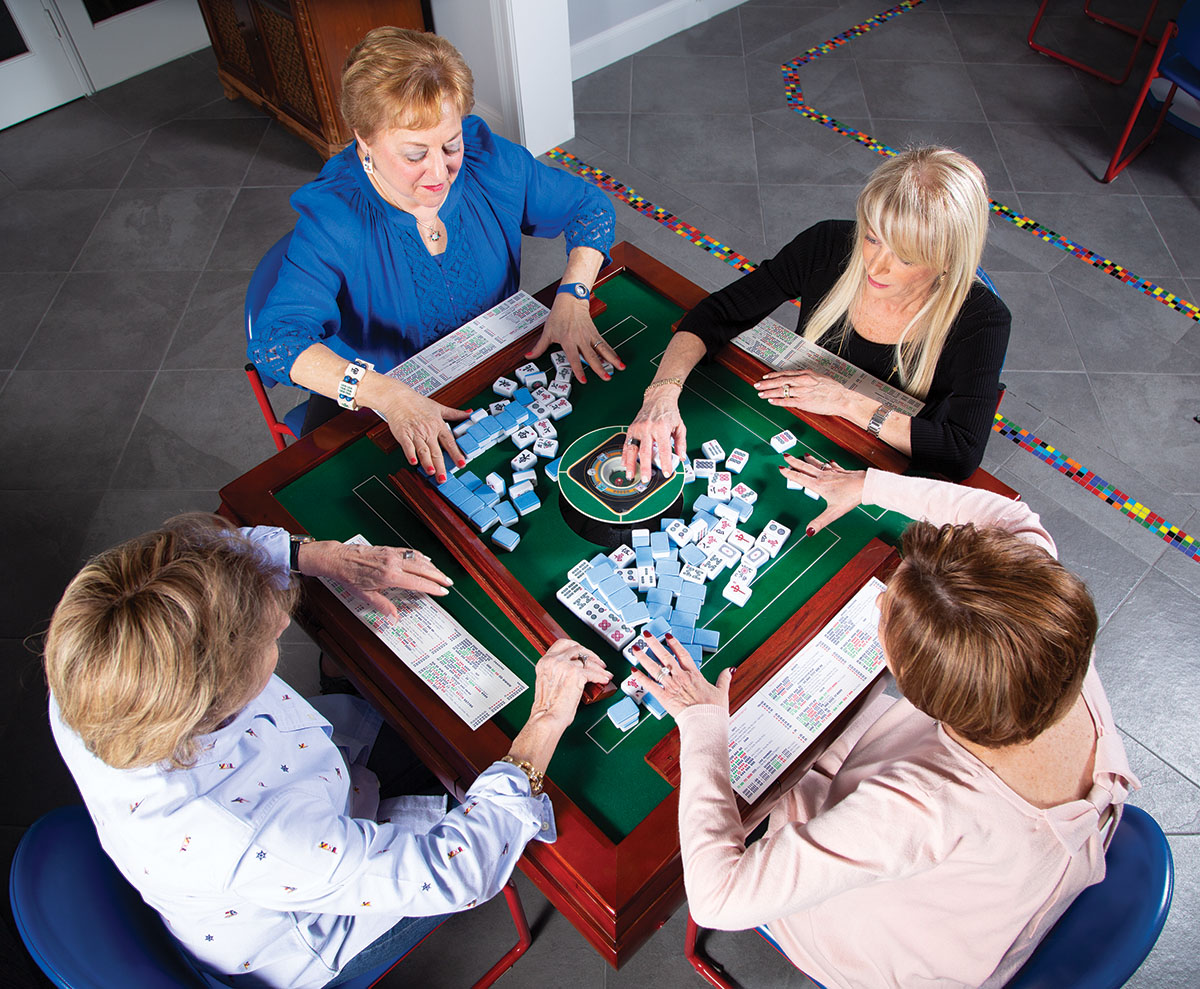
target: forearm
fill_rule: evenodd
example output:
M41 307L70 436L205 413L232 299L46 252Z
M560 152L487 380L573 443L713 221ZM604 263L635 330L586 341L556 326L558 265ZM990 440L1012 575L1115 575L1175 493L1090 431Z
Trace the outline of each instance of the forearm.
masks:
M674 334L664 353L652 383L672 379L686 380L691 371L700 363L706 352L706 345L701 338L689 332L681 331Z
M604 256L600 251L590 247L578 246L571 249L568 255L566 267L561 282L566 283L579 282L591 289L594 285L604 260Z
M910 457L912 452L911 429L912 421L910 417L893 409L887 416L879 433L879 438L893 448ZM880 404L869 397L853 392L848 392L846 409L841 416L865 430Z
M293 365L291 375L293 382L301 387L336 400L339 386L343 379L348 361L323 344L313 344L298 356ZM398 393L412 391L405 384L376 371L367 371L360 381L355 397L356 405L383 411L396 398Z
M513 740L508 755L517 762L527 762L542 773L546 772L557 746L567 725L560 719L545 710L540 710L536 699L533 712L525 725Z

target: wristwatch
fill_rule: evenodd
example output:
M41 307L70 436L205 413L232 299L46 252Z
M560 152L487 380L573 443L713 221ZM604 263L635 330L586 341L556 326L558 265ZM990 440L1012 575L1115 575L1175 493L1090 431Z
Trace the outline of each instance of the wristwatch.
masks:
M589 299L591 295L590 289L582 283L578 282L560 284L555 294L570 294L580 300L585 301Z
M873 436L878 438L881 430L887 418L892 410L884 405L881 404L875 411L871 417L866 427L868 432Z
M289 538L290 542L289 551L289 570L295 574L300 572L298 555L299 547L304 544L314 542L315 538L310 535L304 534L299 535L290 533Z

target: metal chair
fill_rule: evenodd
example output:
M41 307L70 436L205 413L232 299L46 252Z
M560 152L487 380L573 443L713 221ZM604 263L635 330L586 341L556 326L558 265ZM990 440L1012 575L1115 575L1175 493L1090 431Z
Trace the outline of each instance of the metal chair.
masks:
M32 825L19 843L10 872L9 895L19 933L31 956L53 984L64 989L211 989L222 984L201 973L168 931L160 917L125 880L100 845L92 822L84 806L68 806L49 812ZM531 945L531 933L515 886L510 879L503 892L519 935L517 943L476 983L476 989L491 986ZM407 954L343 984L343 989L368 989L404 959Z
M1128 80L1143 42L1157 43L1156 39L1148 38L1149 27L1157 8L1157 0L1150 0L1144 20L1140 28L1134 28L1108 17L1096 13L1091 10L1092 0L1086 0L1084 7L1084 14L1094 21L1116 29L1136 38L1133 50L1123 72L1119 77L1104 73L1061 52L1035 42L1034 37L1043 18L1049 0L1042 0L1028 34L1027 41L1030 48L1110 83L1120 85Z
M1109 164L1101 181L1109 183L1156 138L1170 109L1176 93L1181 88L1193 97L1200 99L1200 0L1187 0L1180 11L1177 20L1168 22L1149 70ZM1148 96L1152 83L1160 77L1172 84L1162 103L1150 134L1122 159L1122 154Z
M282 421L277 418L266 390L272 388L279 382L261 373L253 363L247 363L243 368L278 451L285 448L285 436L300 437L308 403L304 401L285 414ZM278 277L292 235L290 231L282 237L266 252L253 273L247 290L244 308L247 340L252 340L254 335L254 320L261 311Z
M1126 805L1119 825L1106 853L1106 878L1079 894L1005 989L1120 989L1144 961L1159 937L1169 911L1173 890L1173 860L1167 838L1151 816L1136 806ZM705 980L719 989L733 989L722 971L695 946L699 930L689 911L684 955ZM755 930L778 949L765 927Z

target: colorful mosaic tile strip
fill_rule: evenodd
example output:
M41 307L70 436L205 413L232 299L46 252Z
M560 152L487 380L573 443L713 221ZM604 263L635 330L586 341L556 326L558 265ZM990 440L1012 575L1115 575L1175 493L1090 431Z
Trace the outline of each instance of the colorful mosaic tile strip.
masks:
M834 50L920 4L924 0L904 0L900 4L865 21L780 66L783 76L786 103L797 113L859 143L882 156L893 156L898 152L863 132L850 127L805 103L798 72L801 66ZM1200 321L1200 307L1139 276L1113 261L1090 250L991 199L990 204L992 212L1043 241L1106 273L1193 320Z
M631 188L624 185L603 171L588 165L562 148L556 147L547 153L547 157L561 163L566 169L616 196L619 200L678 234L685 239L738 270L746 272L754 270L757 266L727 245L704 233L663 208L655 206Z
M1195 538L1187 534L1085 467L997 412L993 427L994 431L1015 443L1113 507L1182 552L1191 559L1200 563L1200 545Z

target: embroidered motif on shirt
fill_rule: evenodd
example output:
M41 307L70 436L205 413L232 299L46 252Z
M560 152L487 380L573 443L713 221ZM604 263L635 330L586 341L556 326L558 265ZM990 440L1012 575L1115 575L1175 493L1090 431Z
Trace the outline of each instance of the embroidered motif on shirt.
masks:
M231 770L235 768L233 763L219 763L217 767L221 770Z
M129 805L129 811L131 815L137 810L140 805L142 801L140 800Z
M210 942L214 940L214 936L210 934L206 934L205 936L205 940Z
M253 737L257 737L256 734L252 728L246 728L245 733Z
M264 788L268 785L262 781L258 781L258 786Z
M506 855L509 851L510 844L506 842L502 851L502 855Z
M447 856L449 860L450 859L463 852L464 849L460 846L455 849L449 852Z
M237 915L238 911L230 909L225 911L224 915L226 919L231 918Z
M280 769L285 773L290 771L287 765L281 764Z
M429 891L431 888L431 884L427 882L422 884L422 891Z
M302 742L298 744L298 748L300 749L304 749L308 748L308 744L303 742Z
M292 699L290 694L283 694L280 700L284 701L288 701Z
M256 857L259 861L266 859L266 852L262 850L259 850L256 855Z
M320 842L318 847L322 849L330 852L336 855L337 851L336 846L332 846L326 842Z
M191 840L190 836L185 836L182 844L179 850L182 852L186 851L190 844Z
M370 901L362 901L361 905L365 907L370 907L371 905Z
M285 885L281 887L285 892L290 893L295 891L297 887L295 887Z
M236 803L244 803L249 802L244 798L240 796L232 799L231 802Z
M463 812L464 816L469 815L470 812L478 805L478 801L473 801L471 804L464 808Z

